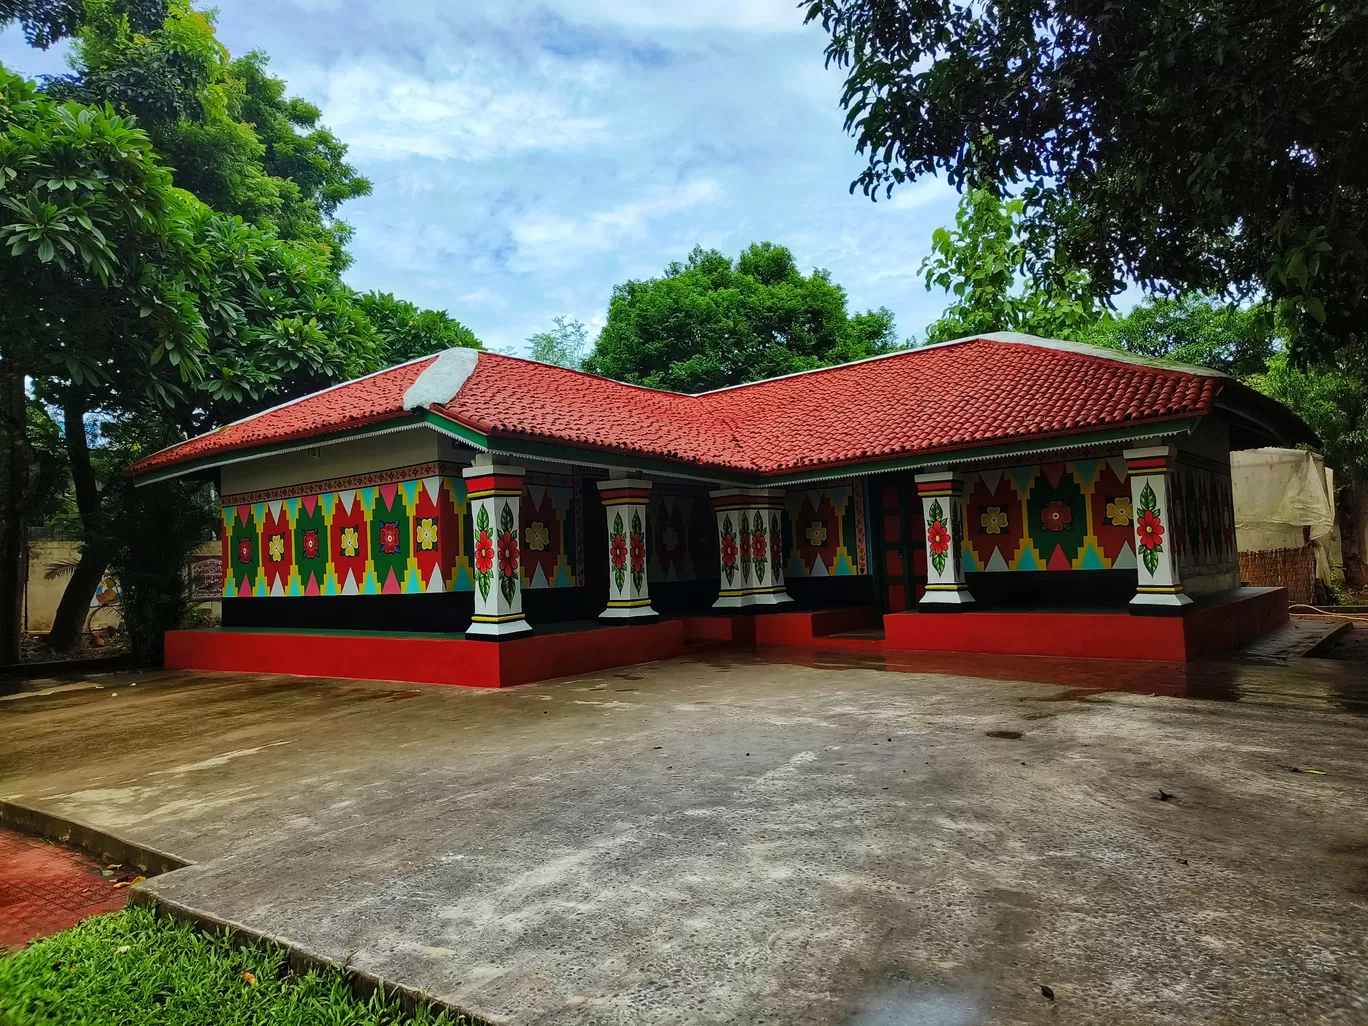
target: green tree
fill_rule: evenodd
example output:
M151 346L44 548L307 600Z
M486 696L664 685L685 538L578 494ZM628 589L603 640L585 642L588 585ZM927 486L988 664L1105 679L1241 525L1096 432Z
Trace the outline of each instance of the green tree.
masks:
M579 320L561 315L553 318L553 326L550 331L535 333L527 338L532 359L544 363L577 370L583 367L588 345L588 329Z
M926 342L935 343L969 335L1001 331L1018 331L1052 338L1075 339L1109 316L1105 306L1093 296L1088 275L1074 268L1049 283L1029 271L1028 251L1021 235L1022 200L1000 198L987 189L974 189L961 197L954 228L939 228L933 233L931 253L920 266L928 288L938 287L954 296L941 318L927 328Z
M1368 122L1362 99L1368 76L1368 8L1360 3L1305 3L1300 0L1200 0L1179 4L1150 0L1086 4L1057 0L988 4L957 0L891 4L876 0L807 0L807 17L828 31L827 62L844 68L846 125L869 163L853 186L874 197L920 175L945 171L952 184L1022 191L1031 250L1049 264L1085 270L1098 295L1115 295L1131 280L1148 290L1265 297L1282 310L1297 358L1363 339L1368 323Z
M1125 350L1138 355L1209 367L1242 379L1263 373L1270 359L1281 350L1284 341L1276 328L1274 314L1266 304L1243 306L1225 303L1219 299L1190 293L1177 297L1146 297L1123 317L1101 320L1077 340Z
M347 199L369 194L372 184L346 162L346 146L319 124L320 112L315 105L286 95L285 82L266 73L267 56L255 51L235 61L214 35L214 11L198 11L186 0L86 0L71 39L74 74L47 79L43 88L54 97L90 104L111 103L119 113L136 116L160 156L173 170L175 182L221 213L236 214L284 239L313 245L335 271L351 263L345 247L353 232L336 214ZM61 7L53 9L44 39L68 23Z
M157 162L146 137L110 109L57 103L0 66L0 235L0 426L5 475L0 503L0 634L0 663L18 659L22 534L41 474L29 428L28 380L57 376L79 385L104 381L109 368L190 383L202 376L206 330L194 296L187 290L177 254L184 235L176 220L179 201L166 170Z
M482 348L482 344L470 329L444 311L423 310L409 302L397 299L389 293L370 292L356 297L356 306L369 320L379 336L383 355L380 365L388 366L447 349L457 347Z
M1252 377L1252 385L1296 411L1319 435L1327 463L1335 470L1338 482L1348 486L1338 489L1345 581L1353 589L1365 586L1365 553L1362 547L1364 525L1368 525L1368 374L1368 355L1343 352L1333 362L1327 361L1305 367L1296 367L1283 352L1272 356L1265 373Z
M803 276L788 249L766 242L749 245L734 263L718 251L695 247L685 262L672 262L661 277L624 283L614 288L606 323L583 368L589 372L650 387L696 392L889 352L898 345L891 311L883 309L849 317L845 291L822 269Z

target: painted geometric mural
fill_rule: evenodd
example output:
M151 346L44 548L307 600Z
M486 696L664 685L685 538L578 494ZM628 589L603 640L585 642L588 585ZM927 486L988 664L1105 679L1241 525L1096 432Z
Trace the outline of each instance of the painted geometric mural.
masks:
M964 498L965 538L963 561L965 572L990 572L1136 569L1130 491L1124 459L1117 457L984 471L970 475Z
M715 515L706 488L691 488L687 486L656 483L648 500L646 521L648 556L647 563L648 579L651 583L716 579L720 572Z
M1169 478L1170 536L1173 540L1175 557L1180 569L1217 566L1232 567L1238 563L1230 474L1223 467L1199 464L1196 457L1182 453Z
M473 590L470 557L473 545L465 482L456 466L434 463L305 486L307 494L288 494L291 489L224 497L223 516L223 597L405 594ZM572 513L575 482L569 475L527 475L521 507L524 588L575 587L577 578L577 523Z
M785 504L793 537L785 573L790 577L846 576L866 573L865 531L862 488L846 481L804 491L788 491Z

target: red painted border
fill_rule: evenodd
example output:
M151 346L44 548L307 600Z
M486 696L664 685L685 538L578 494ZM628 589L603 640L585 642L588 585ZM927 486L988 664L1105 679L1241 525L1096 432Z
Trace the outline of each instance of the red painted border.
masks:
M480 687L504 687L678 656L684 652L684 628L678 620L652 624L541 635L505 642L476 641L458 638L279 633L222 630L176 631L166 634L166 664L167 668L281 674Z
M832 637L875 624L869 608L688 617L650 624L538 635L507 642L472 641L461 638L280 633L222 630L168 632L166 639L167 668L266 673L480 687L504 687L679 656L689 642L711 641L748 645L999 655L1179 662L1230 652L1289 621L1286 590L1246 588L1223 601L1197 606L1182 616L1144 616L1125 613L1036 613L1032 612L898 613L884 615L884 639Z
M1181 662L1229 652L1290 621L1286 590L1247 588L1225 600L1195 607L1182 616L1133 615L1128 613L1039 613L1031 612L903 613L885 615L885 648L913 651Z

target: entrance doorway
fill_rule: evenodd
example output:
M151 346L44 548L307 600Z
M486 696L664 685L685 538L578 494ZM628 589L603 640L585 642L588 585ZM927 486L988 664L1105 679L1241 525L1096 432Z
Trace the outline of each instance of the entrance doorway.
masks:
M876 519L878 542L876 550L875 571L879 576L879 596L883 613L895 613L914 608L924 592L927 577L925 533L913 474L902 474L876 477L871 482L878 515Z

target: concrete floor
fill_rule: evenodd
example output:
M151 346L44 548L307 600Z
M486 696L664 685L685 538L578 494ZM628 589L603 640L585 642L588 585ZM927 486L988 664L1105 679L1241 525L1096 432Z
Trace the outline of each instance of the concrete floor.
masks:
M753 655L689 659L500 692L284 678L141 674L104 678L103 687L0 699L0 796L81 820L199 863L143 884L154 892L434 994L498 1022L529 1024L781 1023L786 1024L1361 1024L1368 1021L1368 692L1363 664L1318 660L1183 670L1122 664L996 663L948 658L908 673L883 661L821 655L784 663Z

